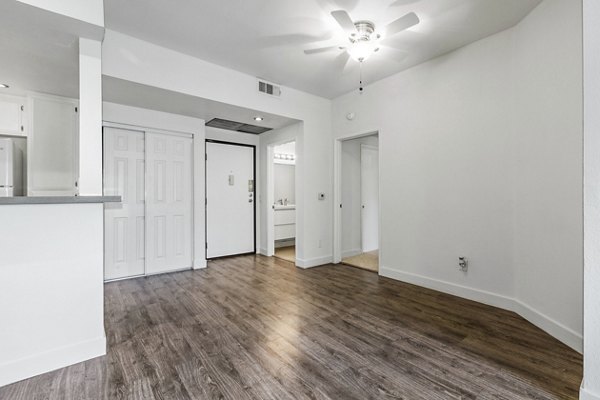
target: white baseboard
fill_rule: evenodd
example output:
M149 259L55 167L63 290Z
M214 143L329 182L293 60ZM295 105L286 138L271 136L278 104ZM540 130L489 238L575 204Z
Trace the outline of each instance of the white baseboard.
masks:
M581 353L583 352L583 336L541 312L517 299L514 299L514 308L512 310L530 322L573 349Z
M342 258L346 258L351 257L358 255L362 253L362 249L353 249L351 250L347 250L342 252Z
M401 271L381 266L378 273L382 276L450 294L489 305L515 312L530 322L575 350L581 353L583 348L583 340L581 335L536 310L517 299L486 291L468 287L415 274Z
M13 383L38 375L75 364L97 357L102 356L106 354L106 336L51 350L49 351L0 365L0 387Z
M259 254L266 256L268 255L268 252L266 248L259 248L258 251Z
M304 269L311 268L332 263L332 257L330 254L329 256L319 257L305 260L297 258L296 261L296 266Z
M203 269L207 268L207 263L206 259L201 259L197 260L194 260L193 267L194 270Z
M600 400L600 394L590 392L584 387L585 382L582 382L580 393L579 400Z

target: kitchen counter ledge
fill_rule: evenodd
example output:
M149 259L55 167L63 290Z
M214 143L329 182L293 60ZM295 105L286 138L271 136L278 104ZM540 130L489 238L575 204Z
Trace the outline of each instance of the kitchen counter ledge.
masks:
M13 197L0 197L0 205L19 205L52 204L73 204L96 203L104 203L121 202L121 196L17 196Z

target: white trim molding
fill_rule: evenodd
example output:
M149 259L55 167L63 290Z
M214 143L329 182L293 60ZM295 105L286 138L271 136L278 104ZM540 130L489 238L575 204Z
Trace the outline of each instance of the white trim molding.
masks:
M207 263L206 259L195 259L193 263L193 270L196 270L203 269L207 268Z
M54 349L25 358L8 362L0 365L0 387L25 379L62 368L104 355L106 354L106 336Z
M300 268L305 269L316 267L332 263L333 256L329 255L327 256L320 257L309 259L302 259L296 258L296 266Z
M593 393L585 389L585 382L582 382L580 393L579 400L600 400L600 394Z
M572 330L531 307L517 299L510 297L486 291L468 287L411 273L401 271L380 265L379 275L385 277L434 290L453 295L463 298L514 312L570 347L581 353L583 348L583 340L582 336Z

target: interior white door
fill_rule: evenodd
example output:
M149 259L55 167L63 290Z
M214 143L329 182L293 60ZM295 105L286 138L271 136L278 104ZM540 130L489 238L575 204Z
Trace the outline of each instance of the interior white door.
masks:
M146 132L146 139L146 222L146 249L146 274L152 274L183 269L192 267L192 222L193 218L192 197L192 141L191 137Z
M145 148L144 132L106 127L104 131L104 195L118 195L122 197L122 203L106 203L105 208L105 280L117 279L127 277L143 275L145 271L144 265L145 261L145 162Z
M206 142L206 190L207 258L211 258L255 252L254 234L255 230L254 155L254 147L210 142Z
M362 251L367 252L377 250L379 246L379 239L378 235L379 231L379 177L378 150L375 146L361 145L361 195L362 207L361 220L362 242Z

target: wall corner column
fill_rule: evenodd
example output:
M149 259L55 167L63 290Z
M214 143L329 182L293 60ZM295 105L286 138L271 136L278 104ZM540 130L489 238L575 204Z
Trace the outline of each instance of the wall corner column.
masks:
M598 72L600 68L600 26L596 23L600 18L600 3L596 0L583 0L584 76L584 277L583 281L584 289L584 378L580 394L580 400L600 400L600 312L600 245L600 113L600 76Z
M79 172L78 187L80 195L102 195L102 62L101 53L102 45L100 41L90 39L80 38L79 43L79 164Z

